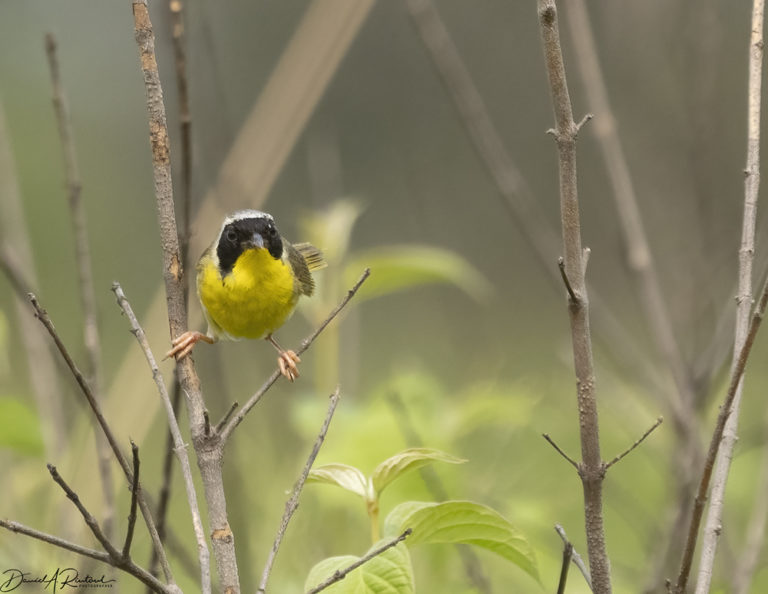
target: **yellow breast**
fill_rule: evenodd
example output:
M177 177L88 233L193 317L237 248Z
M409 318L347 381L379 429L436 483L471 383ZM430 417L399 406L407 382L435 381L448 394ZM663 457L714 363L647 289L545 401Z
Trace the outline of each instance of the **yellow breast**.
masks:
M263 338L284 324L294 311L298 298L290 265L280 260L275 260L266 249L252 249L244 251L237 260L231 273L223 277L211 257L205 257L201 261L197 279L198 293L213 333L220 338Z

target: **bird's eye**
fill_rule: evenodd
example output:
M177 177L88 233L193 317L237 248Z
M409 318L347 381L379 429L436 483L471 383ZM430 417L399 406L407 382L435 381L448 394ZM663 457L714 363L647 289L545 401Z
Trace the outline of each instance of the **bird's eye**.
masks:
M269 225L267 228L267 232L269 236L274 236L276 233L276 229L273 225Z
M233 230L231 229L226 232L226 236L227 240L231 242L235 242L237 239L237 233Z

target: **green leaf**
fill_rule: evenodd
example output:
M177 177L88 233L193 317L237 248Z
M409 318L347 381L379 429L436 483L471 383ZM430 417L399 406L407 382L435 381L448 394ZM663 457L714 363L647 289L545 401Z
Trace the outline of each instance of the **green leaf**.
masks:
M332 463L315 468L308 474L307 483L322 483L335 485L359 495L367 501L372 500L374 496L371 485L363 473L355 467L339 463Z
M406 542L409 547L422 543L438 544L443 543L455 544L459 543L475 545L494 552L515 564L538 581L539 575L534 551L524 536L507 520L496 511L486 506L468 501L449 501L444 503L408 502L399 505L389 514L385 522L384 533L385 537L395 537L409 527L414 531Z
M419 244L400 244L381 247L354 254L347 262L345 269L345 286L350 285L359 275L361 268L370 267L373 273L362 288L356 299L358 302L418 286L437 283L453 284L478 301L486 300L491 292L491 286L487 279L473 266L458 254L449 250Z
M4 420L0 430L0 448L12 449L18 453L33 456L41 456L44 451L44 446L37 416L33 409L17 399L10 397L1 397L0 402L0 419Z
M413 594L415 590L410 556L407 547L400 543L368 561L348 574L343 579L322 591L329 594ZM314 566L307 577L304 590L308 591L325 581L336 572L345 569L360 558L348 555L325 559ZM379 541L370 550L380 547L387 541Z
M377 498L387 485L402 475L436 461L457 464L465 463L466 460L455 457L439 450L427 448L411 448L401 452L394 456L387 459L377 466L372 475L372 482Z

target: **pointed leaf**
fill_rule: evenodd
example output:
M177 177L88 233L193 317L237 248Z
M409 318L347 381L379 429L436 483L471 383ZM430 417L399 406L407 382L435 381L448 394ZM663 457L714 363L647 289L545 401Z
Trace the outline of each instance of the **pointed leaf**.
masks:
M384 461L376 467L371 477L376 495L379 496L386 486L401 475L437 461L455 464L460 464L467 461L436 449L424 448L409 448Z
M339 463L334 463L316 467L308 474L307 483L322 483L335 485L359 495L367 501L371 494L367 479L363 473L355 467Z
M0 432L0 448L7 448L26 455L39 456L43 454L44 446L37 416L33 409L21 401L11 397L0 397L0 419L3 419L3 426Z
M538 581L539 577L534 550L523 535L507 520L496 511L486 506L468 501L451 501L443 503L407 502L394 508L385 521L384 533L386 537L395 536L410 527L413 531L406 542L409 547L422 543L459 543L475 545L492 551L512 562Z
M330 594L413 594L415 590L411 562L407 547L400 543L368 561L348 574L341 580L322 591ZM337 571L342 571L360 558L348 555L328 558L315 565L311 570L306 580L304 590L308 591L322 583ZM380 547L386 541L379 541L370 550Z
M370 267L374 272L361 289L356 300L370 299L416 286L438 283L453 284L478 301L482 301L487 298L491 291L491 286L487 279L473 266L458 254L449 250L423 245L414 244L410 245L401 244L371 249L355 255L349 259L345 268L345 286L354 281L363 267Z

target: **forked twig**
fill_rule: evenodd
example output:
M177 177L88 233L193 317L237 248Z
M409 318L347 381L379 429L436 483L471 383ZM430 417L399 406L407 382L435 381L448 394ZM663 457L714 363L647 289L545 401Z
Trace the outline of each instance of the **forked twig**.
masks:
M325 581L311 589L305 594L315 594L327 588L333 584L343 579L352 571L379 555L403 541L413 532L409 527L402 534L381 546L371 551L367 554L345 568L337 571Z
M565 531L561 525L556 524L554 528L563 542L565 546L571 545L571 552L570 559L573 564L576 565L582 574L591 592L592 590L592 586L590 574L583 560L569 540Z
M48 332L83 393L111 448L128 481L132 483L132 471L115 437L102 412L101 407L92 391L90 386L77 366L58 334L48 314L39 303L37 297L30 293L29 298L37 318ZM139 488L139 506L152 539L154 548L160 560L165 578L169 584L174 585L173 576L157 532L150 508Z
M561 449L547 433L543 433L542 436L556 451L578 471L580 470L580 466L578 462L577 462Z
M285 510L275 539L263 571L257 594L262 594L266 592L266 588L277 553L284 537L289 523L299 504L299 498L307 477L323 443L340 396L338 386L336 390L331 396L328 410L324 421L310 454L300 475L293 488L291 495L285 505Z

